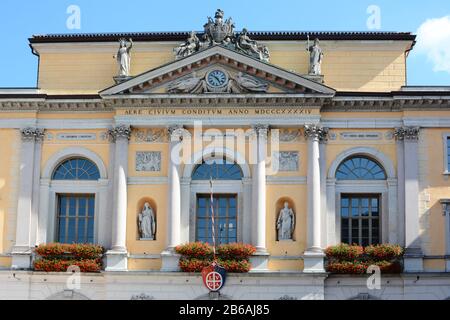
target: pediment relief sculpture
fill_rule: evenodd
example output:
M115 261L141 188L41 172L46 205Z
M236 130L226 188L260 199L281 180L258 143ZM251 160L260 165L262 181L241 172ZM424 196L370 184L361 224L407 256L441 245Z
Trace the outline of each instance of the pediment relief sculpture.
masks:
M208 21L204 26L204 32L201 37L197 36L196 32L192 31L188 39L176 48L173 49L177 59L184 58L194 53L215 45L220 45L255 58L265 62L269 62L270 56L269 51L267 47L251 39L246 28L243 29L241 33L237 34L234 32L235 25L231 17L224 21L224 12L219 9L216 12L214 20L210 17L208 17Z
M255 77L240 72L233 76L221 69L214 69L207 72L202 76L198 76L196 72L194 72L188 76L170 83L167 87L167 93L189 93L193 94L206 93L263 93L268 91L269 84Z

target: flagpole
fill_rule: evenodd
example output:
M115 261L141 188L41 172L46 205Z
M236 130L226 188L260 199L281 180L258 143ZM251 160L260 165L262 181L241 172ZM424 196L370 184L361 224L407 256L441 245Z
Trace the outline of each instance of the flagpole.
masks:
M213 247L213 261L215 264L216 260L216 242L215 227L214 210L214 206L213 201L214 203L213 190L213 183L212 176L210 176L210 196L211 216L212 229Z

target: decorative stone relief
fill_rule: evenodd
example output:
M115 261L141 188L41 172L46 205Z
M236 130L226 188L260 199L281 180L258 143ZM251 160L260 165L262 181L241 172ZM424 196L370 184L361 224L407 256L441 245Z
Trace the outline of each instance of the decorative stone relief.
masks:
M293 240L293 234L295 226L295 215L293 211L289 206L288 202L284 202L284 208L280 210L276 225L277 233L277 241L288 240Z
M198 76L196 72L193 72L187 76L172 82L167 85L166 89L168 93L189 93L193 94L208 93L248 93L252 92L257 93L263 93L268 92L269 84L255 77L240 72L235 76L233 77L223 70L219 69L212 70L201 76Z
M167 142L167 134L166 130L162 129L142 129L140 130L135 130L133 133L136 142L157 143L161 142L162 143Z
M281 151L277 152L273 152L273 156L275 161L278 161L278 171L293 172L298 171L299 167L299 153L296 151Z
M151 172L157 172L161 171L161 152L157 151L142 152L138 151L137 153L136 151L136 168L135 166L136 171Z
M293 142L298 141L301 135L299 129L280 129L279 132L279 141L287 143L288 142Z
M156 220L154 212L152 208L148 202L146 202L141 212L138 217L138 227L140 236L140 240L155 240L156 232Z
M260 60L267 62L269 62L270 56L268 48L264 45L260 44L256 41L250 39L247 29L243 28L242 32L238 34L234 32L235 25L231 17L224 21L224 11L218 9L215 14L214 21L210 16L204 27L204 34L199 38L195 31L191 32L188 39L173 50L177 59L184 58L194 53L215 45L221 45Z

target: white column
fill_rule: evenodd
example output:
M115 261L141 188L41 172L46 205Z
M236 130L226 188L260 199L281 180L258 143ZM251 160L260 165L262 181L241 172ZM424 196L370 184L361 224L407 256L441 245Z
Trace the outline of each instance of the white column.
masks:
M242 182L243 184L243 228L241 228L242 232L242 241L245 243L252 243L252 238L251 236L252 232L251 223L252 217L250 213L253 211L251 209L252 205L252 180L248 178L243 178Z
M33 181L35 178L34 172L35 150L36 139L40 139L43 134L43 130L34 128L21 129L21 134L22 142L21 147L20 162L18 202L17 210L16 231L16 235L15 244L12 249L12 269L27 269L31 267L31 255L32 247L31 238L33 195Z
M257 250L255 254L251 257L250 261L252 265L252 272L255 272L268 270L268 262L269 254L266 248L266 166L267 144L268 129L269 131L268 125L258 124L253 126L253 130L256 135L256 151L256 164L253 171L254 181L252 191L254 210L254 216L252 226L253 243Z
M418 154L419 128L415 127L406 127L396 129L394 134L398 140L404 140L404 196L405 204L404 208L405 212L405 245L406 249L404 257L404 267L406 272L419 272L423 271L423 255L421 247L421 241L419 233L419 181L418 158Z
M388 208L389 206L388 215L388 242L392 244L398 244L398 228L399 230L398 223L398 199L397 190L398 188L397 183L397 179L387 179L388 189L388 193L387 191L388 199Z
M326 139L319 141L320 167L320 181L321 211L321 246L325 247L329 245L328 232L327 206L327 188L326 179L327 175L326 170Z
M115 166L114 173L114 202L112 228L112 247L107 253L107 265L105 270L110 271L127 271L127 265L126 231L127 211L127 182L128 160L128 147L131 131L130 126L124 125L119 125L109 132L115 143L115 157L114 162Z
M404 155L404 141L402 137L401 139L397 139L396 145L397 147L397 204L398 202L397 211L397 221L398 225L397 234L397 241L399 245L404 246L405 244L405 170L404 166L405 162Z
M180 229L181 227L180 242L185 243L189 242L189 238L190 230L189 231L191 214L190 215L191 205L191 193L190 189L191 185L191 177L187 178L181 178L181 224Z
M257 173L257 189L256 212L256 224L257 228L256 241L256 248L259 253L266 253L266 183L266 165L267 143L268 126L261 125L257 127L258 145L258 157L256 173Z
M168 171L168 207L167 218L167 248L161 253L162 261L161 271L178 271L179 269L178 263L179 257L174 251L175 247L180 244L181 212L181 200L180 191L181 187L179 169L179 165L181 162L181 157L179 151L179 144L181 143L184 132L182 125L173 125L168 128L168 130L170 141L169 156Z
M39 214L40 192L40 178L41 174L40 170L41 164L42 146L44 138L44 129L36 129L35 148L33 166L33 185L31 219L31 230L30 234L31 246L33 247L39 244L38 233Z
M321 180L320 175L320 162L319 141L326 138L327 130L318 126L312 125L305 125L305 135L308 140L308 174L307 178L308 194L308 218L310 227L307 232L309 234L308 238L307 249L304 254L304 272L324 272L323 261L324 254L321 245L321 189L320 184Z
M446 272L450 272L450 199L441 199L440 202L441 203L444 217L445 227L445 250L446 268Z

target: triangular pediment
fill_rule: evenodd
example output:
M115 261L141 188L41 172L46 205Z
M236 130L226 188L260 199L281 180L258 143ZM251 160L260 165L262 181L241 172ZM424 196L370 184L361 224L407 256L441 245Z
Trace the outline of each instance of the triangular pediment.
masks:
M102 96L120 95L165 94L189 93L193 94L212 93L269 93L334 95L335 90L320 83L273 65L242 54L219 45L217 45L191 55L185 58L174 61L143 73L100 92ZM214 83L216 74L220 80Z

